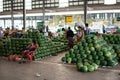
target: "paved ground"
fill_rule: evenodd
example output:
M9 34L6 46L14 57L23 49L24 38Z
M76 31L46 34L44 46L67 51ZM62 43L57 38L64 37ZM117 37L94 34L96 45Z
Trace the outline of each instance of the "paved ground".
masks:
M64 54L65 53L63 53L56 56L52 56L47 58L41 59L43 60L32 62L30 65L29 63L23 64L19 64L16 62L10 61L12 62L7 61L7 60L2 58L1 60L0 58L0 80L120 80L120 74L119 76L120 70L120 65L115 66L117 67L111 68L101 68L98 70L94 72L89 73L85 73L79 72L76 70L75 65L62 64L60 60L61 58ZM38 78L36 75L36 73L39 73L40 75Z

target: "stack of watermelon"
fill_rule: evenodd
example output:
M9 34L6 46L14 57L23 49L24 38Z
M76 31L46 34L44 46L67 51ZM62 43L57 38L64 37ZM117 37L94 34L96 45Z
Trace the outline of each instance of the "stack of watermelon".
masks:
M120 42L120 34L103 34L103 37L106 42L111 46L113 46L113 48L117 54L117 55L120 61L120 44L119 46Z
M38 59L46 57L52 55L54 55L59 54L57 53L66 49L66 44L65 46L61 43L54 43L54 42L50 40L41 33L35 30L31 31L27 31L29 32L25 35L25 38L31 38L31 39L36 41L37 43L38 45L39 43L39 48L38 49L35 53L36 60L37 59Z
M21 54L23 47L25 47L29 45L32 41L30 38L11 38L11 46L12 54Z
M27 46L31 41L31 39L27 38L4 38L3 40L2 38L3 46L0 48L1 56L7 56L13 54L21 54L23 47L23 46Z
M68 45L68 41L67 38L63 37L65 36L62 36L54 38L53 37L52 41L57 42L61 42L65 44L66 45Z
M109 44L120 44L120 34L104 34L102 35L105 41Z
M77 69L80 71L87 72L91 72L97 69L99 65L100 66L115 66L118 62L117 54L115 52L112 46L109 46L106 42L106 40L105 42L101 36L101 38L95 37L97 36L89 35L91 36L86 36L84 40L73 47L73 49L72 49L64 55L66 56L62 58L62 61L65 63L75 63L77 65Z
M11 42L10 38L3 38L2 40L1 38L2 46L0 46L0 55L2 56L6 56L12 53L11 48Z
M116 44L114 44L110 46L113 46L114 49L117 54L119 61L120 63L120 46Z

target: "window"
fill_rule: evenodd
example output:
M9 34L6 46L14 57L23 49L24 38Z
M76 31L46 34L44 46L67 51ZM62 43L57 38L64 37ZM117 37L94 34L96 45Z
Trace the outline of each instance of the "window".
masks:
M0 12L4 11L3 10L3 0L0 0Z
M26 3L25 7L26 5L26 9L32 9L32 0L25 0Z
M92 1L88 1L88 4L93 4L93 2Z
M117 0L117 2L120 2L120 0Z

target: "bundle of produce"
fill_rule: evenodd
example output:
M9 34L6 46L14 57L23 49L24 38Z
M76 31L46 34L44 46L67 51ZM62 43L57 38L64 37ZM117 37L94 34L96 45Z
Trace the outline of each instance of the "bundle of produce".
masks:
M106 43L107 42L102 39L104 38L99 38L95 36L91 35L90 36L86 36L84 40L83 40L79 43L72 48L74 49L72 49L64 55L66 56L62 58L62 61L65 63L73 63L77 65L77 69L84 72L90 72L95 70L99 67L97 66L114 66L118 63L118 59L114 50L112 46L110 46Z

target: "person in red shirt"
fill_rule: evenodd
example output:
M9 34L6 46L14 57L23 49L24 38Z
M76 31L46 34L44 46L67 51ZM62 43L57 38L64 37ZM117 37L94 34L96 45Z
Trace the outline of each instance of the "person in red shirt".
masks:
M29 54L34 52L38 47L38 45L35 40L32 40L32 43L30 44L25 48L23 48L22 55L22 59L21 59L22 61L24 56L25 57L29 56Z

